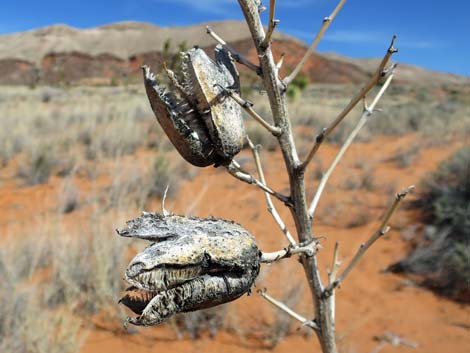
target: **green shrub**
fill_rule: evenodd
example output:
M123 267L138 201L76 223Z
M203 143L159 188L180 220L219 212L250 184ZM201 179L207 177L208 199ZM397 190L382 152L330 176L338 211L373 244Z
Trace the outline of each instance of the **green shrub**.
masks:
M290 99L294 100L298 98L303 90L307 87L309 82L308 80L308 76L301 72L294 78L294 79L290 84L287 89L287 95Z

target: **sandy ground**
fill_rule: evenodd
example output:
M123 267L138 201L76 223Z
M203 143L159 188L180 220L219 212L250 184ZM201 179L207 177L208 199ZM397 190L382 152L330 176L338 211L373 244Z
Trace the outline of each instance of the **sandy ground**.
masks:
M401 276L383 273L383 269L406 254L406 243L399 234L410 225L417 224L415 211L401 209L391 223L392 229L386 237L375 244L337 292L337 338L341 352L371 352L379 343L373 338L389 331L419 344L416 349L386 344L380 352L464 353L470 350L470 308L440 297ZM381 137L371 142L354 144L335 172L319 206L318 218L314 227L315 235L324 237L319 258L322 273L326 276L335 242L340 242L340 257L344 264L349 260L361 243L376 229L385 206L391 201L394 192L410 184L416 184L462 144L457 142L444 145L424 146L410 167L402 168L388 158L401 148L408 146L416 136L410 135L401 137ZM195 341L186 336L180 339L169 326L141 328L125 334L119 322L106 321L103 314L89 319L91 324L84 327L88 334L81 352L125 353L134 352L258 352L270 350L274 352L319 352L316 337L294 323L290 334L273 349L269 349L264 342L253 338L248 334L241 335L233 332L221 332L214 338L207 334ZM171 212L204 216L212 215L236 220L256 236L260 247L267 252L286 246L286 241L266 211L262 193L253 186L242 184L218 169L205 168L192 180L183 182L177 194L166 203ZM49 183L30 187L20 186L13 176L14 165L0 171L0 229L9 235L32 226L36 218L54 211L60 182L59 178L52 178ZM293 259L289 259L263 268L257 288L266 287L271 295L279 297L294 285L299 288L301 300L294 307L307 317L313 313L301 266ZM272 308L254 293L230 304L231 315L244 325L255 325L260 317L272 317ZM263 153L268 184L277 190L286 192L286 177L279 154ZM371 172L374 186L369 190L344 188L348 178L360 177ZM325 144L320 151L323 166L327 165L339 147ZM290 229L294 230L288 210L277 204L279 211ZM316 183L314 172L318 165L314 163L307 178L312 194ZM86 208L69 215L70 222L77 222L87 214ZM247 169L253 170L249 154L246 150L239 158ZM78 184L82 190L92 193L93 189L85 179ZM361 225L352 227L351 222L365 214L368 218ZM159 204L156 200L152 210L159 210Z

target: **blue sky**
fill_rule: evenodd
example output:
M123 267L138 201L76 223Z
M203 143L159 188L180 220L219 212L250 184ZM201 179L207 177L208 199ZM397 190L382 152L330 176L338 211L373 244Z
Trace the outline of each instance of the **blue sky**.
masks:
M470 1L462 0L449 0L445 1L431 0L348 0L318 47L319 51L333 51L345 55L356 57L377 57L382 55L387 46L392 35L397 33L398 39L396 46L401 50L394 59L403 62L410 63L441 71L470 75ZM161 26L194 24L205 21L227 19L241 19L242 15L236 0L79 0L24 0L20 2L9 0L3 0L0 5L0 34L31 29L57 23L62 23L81 28L91 27L116 21L133 20L150 22ZM278 0L276 17L281 20L279 29L309 42L319 27L322 18L329 14L336 4L337 0ZM270 0L264 0L267 6Z

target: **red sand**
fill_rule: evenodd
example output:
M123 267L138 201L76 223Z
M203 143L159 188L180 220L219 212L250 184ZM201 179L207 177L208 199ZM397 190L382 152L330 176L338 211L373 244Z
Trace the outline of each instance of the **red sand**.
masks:
M381 273L382 269L406 254L406 244L400 237L400 228L416 222L414 212L401 210L392 221L392 230L386 237L375 244L337 292L337 330L338 344L342 352L369 352L378 344L372 337L391 331L419 344L417 349L387 345L381 352L465 353L470 349L470 308L440 297L423 288L407 285L404 277ZM314 230L316 235L326 237L318 260L324 275L331 261L333 245L337 239L340 243L340 257L345 264L359 245L374 231L384 207L391 200L390 185L397 191L410 184L416 184L462 144L457 142L423 149L409 168L399 168L395 163L385 161L398 150L410 145L416 136L397 137L381 137L369 143L359 143L352 146L332 177L332 187L328 187L319 206L319 220ZM167 208L176 213L189 213L201 216L213 215L233 219L242 224L255 235L261 248L266 251L278 250L287 243L266 211L263 194L253 186L242 184L218 169L206 168L193 180L184 182L175 197L167 202ZM138 333L124 335L119 322L110 323L97 316L91 320L99 325L90 330L81 353L104 352L117 353L166 351L175 352L255 352L269 350L258 340L245 338L222 331L214 339L207 335L195 341L186 338L179 340L169 326L138 329ZM0 172L0 229L16 230L33 226L35 216L55 212L54 206L60 181L54 178L49 184L30 187L19 187L9 167ZM273 296L281 296L285 289L303 283L303 299L296 308L307 317L312 310L301 267L293 258L264 268L267 273L257 286L266 287ZM241 322L252 325L263 315L268 315L272 308L258 296L244 297L232 304ZM278 352L319 352L316 336L301 335L307 330L303 328L282 341L271 351ZM286 179L280 155L262 153L269 185L278 190L286 192ZM358 160L367 163L372 170L375 187L371 191L359 190L346 190L343 186L347 177L364 173L357 165ZM348 229L345 224L367 209L371 209L368 224ZM338 148L332 145L324 145L320 152L324 167ZM290 228L294 229L287 209L278 204L278 209ZM78 221L88 213L85 207L73 213L70 222ZM81 190L91 190L88 180L78 180ZM311 190L316 186L312 175L307 175ZM152 210L160 210L159 204L156 200ZM331 214L321 210L330 207ZM253 168L249 162L245 168ZM247 151L242 156L251 156Z

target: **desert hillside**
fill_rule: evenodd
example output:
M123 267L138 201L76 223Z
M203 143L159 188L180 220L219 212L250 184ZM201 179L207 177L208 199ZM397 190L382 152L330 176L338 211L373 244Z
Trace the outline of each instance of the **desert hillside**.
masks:
M14 58L39 64L45 55L52 53L81 52L94 56L102 54L108 54L123 60L127 60L130 56L142 53L161 50L166 40L171 39L174 44L185 42L189 45L198 45L202 47L210 46L213 42L212 38L206 34L205 28L208 24L217 32L223 34L225 41L234 42L249 38L249 31L244 21L217 21L188 26L182 26L160 27L149 23L129 21L130 22L119 22L88 29L80 29L61 24L49 26L33 30L0 36L0 41L2 49L0 53L0 59ZM300 41L290 36L277 32L275 36L276 39L288 39L300 43Z
M177 53L179 48L197 45L210 51L215 44L212 38L206 34L205 27L209 25L240 52L250 58L255 59L256 55L245 23L241 21L228 20L185 26L162 27L142 22L119 22L92 28L80 29L60 24L22 32L0 35L0 84L13 84L17 85L91 83L98 84L135 82L140 78L139 67L144 63L159 67L165 59L164 52L165 43L170 40L166 53ZM309 60L302 71L309 77L310 82L325 83L360 83L371 74L378 59L363 60L344 57L336 54L315 54ZM426 70L415 66L404 65L397 75L399 81L423 84L469 84L469 78ZM305 43L291 36L276 31L274 37L274 54L278 59L282 53L286 53L284 69L292 68L308 47Z
M470 77L466 76L458 75L426 69L418 66L404 63L399 63L400 69L396 71L397 79L402 81L411 82L419 84L463 84L467 85L470 84ZM323 53L322 56L326 58L347 63L360 67L367 72L372 73L380 62L380 58L353 58L340 55L336 53Z

